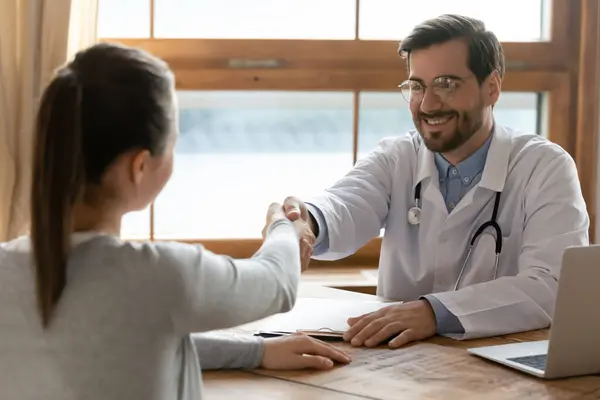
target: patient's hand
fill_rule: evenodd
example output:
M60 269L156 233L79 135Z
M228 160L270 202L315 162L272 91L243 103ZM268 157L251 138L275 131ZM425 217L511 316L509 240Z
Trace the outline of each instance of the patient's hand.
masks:
M313 246L316 239L308 223L302 219L298 219L292 222L299 239L301 271L305 271L308 267L313 253ZM265 238L268 227L275 221L281 219L288 219L281 204L277 203L272 203L269 207L267 212L265 225L262 231L263 240Z
M299 219L293 222L294 227L299 237L300 245L301 271L305 271L308 267L313 253L313 246L316 239L308 223L301 219Z
M271 339L266 339L264 343L264 352L261 367L265 369L278 370L288 370L311 369L327 370L333 368L336 363L346 364L351 361L350 356L346 353L325 342L314 339L304 334L298 333L292 335Z
M283 219L287 219L287 218L284 212L281 204L277 203L273 203L268 207L265 224L262 230L262 234L263 240L266 236L266 233L268 228L271 224L277 220Z

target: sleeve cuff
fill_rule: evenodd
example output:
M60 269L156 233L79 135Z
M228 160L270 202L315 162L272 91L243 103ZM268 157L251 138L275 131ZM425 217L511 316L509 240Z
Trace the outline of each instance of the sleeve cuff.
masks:
M317 223L319 231L319 233L313 246L313 251L314 255L319 255L324 253L328 251L329 245L328 228L323 214L321 210L312 204L306 202L306 207Z
M255 369L260 367L263 358L264 346L264 339L260 337L231 335L224 333L211 332L191 335L202 369L206 370L225 369Z
M460 322L460 320L445 307L442 302L432 295L421 296L421 299L426 299L430 304L434 312L436 320L436 333L440 335L447 334L460 334L464 333L464 328Z
M293 230L293 226L292 222L287 219L278 219L274 221L267 227L267 232L266 230L267 235L269 235L280 226L287 226Z

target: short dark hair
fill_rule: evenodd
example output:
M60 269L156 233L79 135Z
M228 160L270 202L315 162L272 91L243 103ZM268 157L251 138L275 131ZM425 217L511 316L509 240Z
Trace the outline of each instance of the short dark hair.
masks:
M505 65L502 46L493 32L486 30L484 22L470 17L452 14L445 14L425 21L415 27L401 42L398 51L401 57L408 59L413 51L427 48L433 45L445 43L452 40L464 40L468 46L468 67L475 75L480 85L496 69L502 79Z
M153 155L160 155L164 150L172 125L172 98L173 76L166 63L141 50L113 44L101 43L79 52L71 62L59 69L43 93L37 116L34 136L33 173L30 204L31 212L31 239L36 272L37 297L43 326L48 326L51 315L64 289L66 282L66 264L70 252L73 212L76 201L81 199L86 186L100 183L108 167L121 155L133 149L146 149Z

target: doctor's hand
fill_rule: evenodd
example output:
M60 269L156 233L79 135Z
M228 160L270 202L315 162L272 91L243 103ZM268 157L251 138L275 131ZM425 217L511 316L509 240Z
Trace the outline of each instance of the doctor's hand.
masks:
M327 370L333 368L336 363L347 364L350 362L350 356L346 353L322 341L317 340L301 333L296 333L291 335L270 339L264 340L264 349L261 367L265 369L278 370L289 370L310 369Z
M313 234L318 235L318 226L316 222L312 216L308 211L307 207L303 201L296 197L290 196L285 199L283 204L283 208L286 215L291 221L295 221L300 219L305 221L309 225L310 230Z
M285 199L283 204L283 208L287 218L294 221L301 219L307 222L310 222L309 214L306 206L303 201L296 197L290 196Z
M362 346L373 347L388 339L393 338L389 343L389 347L398 348L410 342L426 339L436 334L436 324L435 315L431 306L427 300L422 299L397 305L386 307L375 312L348 319L349 329L344 335L344 340L348 341L354 346Z

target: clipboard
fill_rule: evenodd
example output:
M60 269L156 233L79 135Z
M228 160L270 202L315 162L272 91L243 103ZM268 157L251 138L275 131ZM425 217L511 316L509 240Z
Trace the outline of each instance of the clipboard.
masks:
M337 300L322 298L299 298L293 309L286 313L277 314L264 320L257 324L254 335L266 338L278 337L300 332L317 339L330 342L343 341L343 336L349 327L346 319L377 311L385 307L403 303L399 302L365 301L361 300Z

